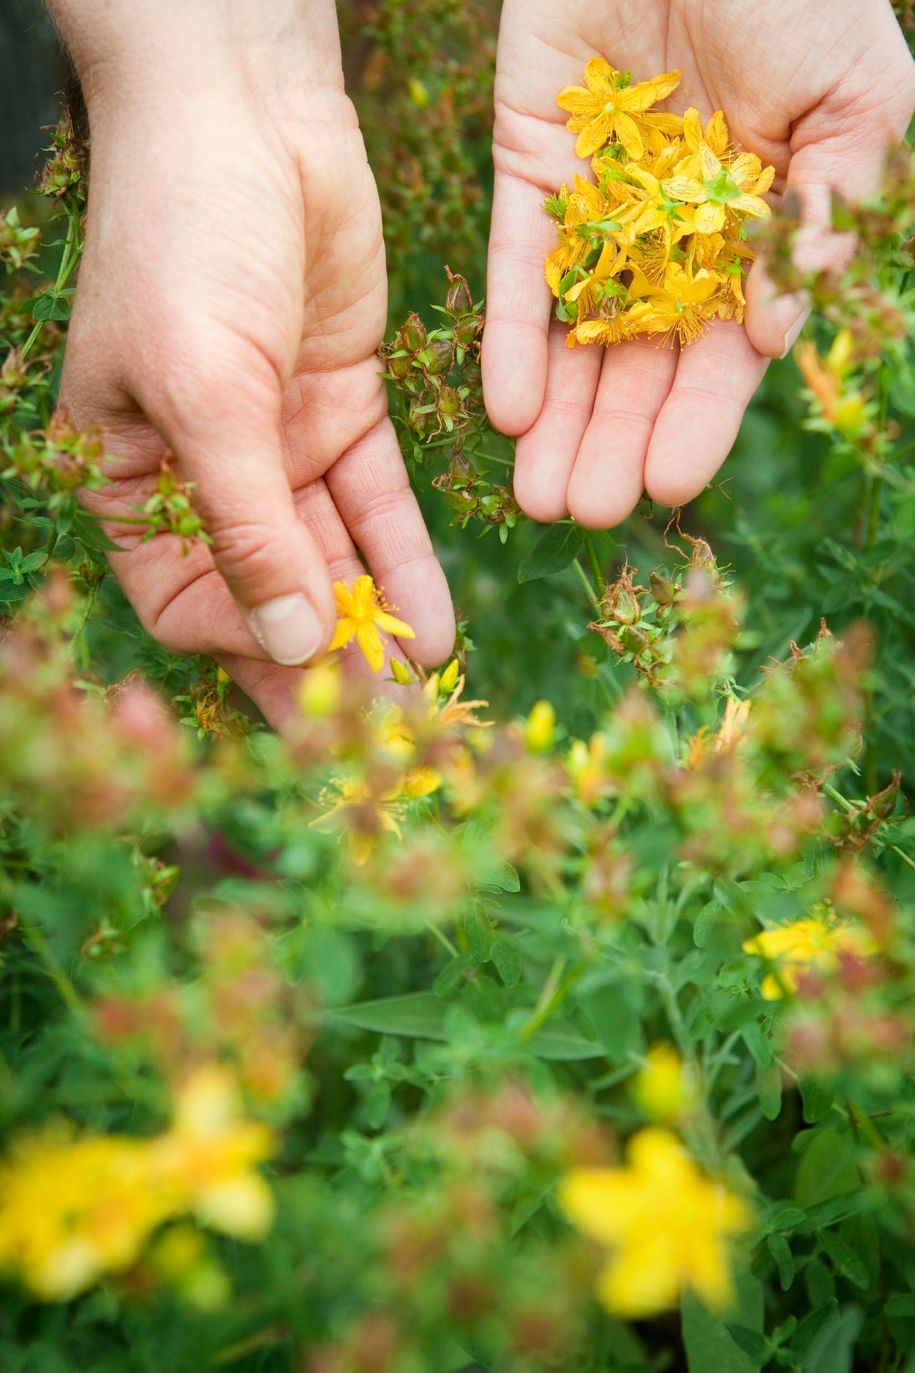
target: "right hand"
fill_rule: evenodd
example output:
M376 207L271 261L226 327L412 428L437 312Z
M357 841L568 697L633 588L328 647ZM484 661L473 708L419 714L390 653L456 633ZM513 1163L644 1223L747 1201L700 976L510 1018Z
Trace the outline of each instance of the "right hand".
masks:
M854 200L875 189L888 146L903 136L915 102L915 70L888 0L589 0L504 0L499 42L494 146L495 192L489 259L487 325L483 348L483 381L487 409L496 427L518 437L515 496L527 515L546 522L570 514L587 527L607 528L628 517L644 491L664 505L678 505L697 496L725 459L769 358L785 354L803 322L804 303L790 298L774 299L757 263L748 278L746 327L719 320L683 351L642 338L613 345L565 347L566 326L550 320L554 303L543 276L545 258L556 242L555 225L542 209L544 197L578 174L590 177L590 165L578 158L555 95L566 86L580 85L587 60L598 54L639 82L676 68L683 78L668 106L678 112L696 106L705 119L722 107L734 140L776 166L777 187L795 186L812 229L828 215L830 185Z
M131 0L130 8L94 5L100 16L122 8L121 23L90 22L91 0L61 20L82 80L90 116L91 180L86 245L66 356L61 401L77 424L100 423L106 437L108 484L85 498L122 549L111 562L147 630L174 652L214 654L275 723L290 709L298 673L278 664L302 664L324 650L336 625L331 579L354 580L362 570L358 549L393 607L417 631L409 655L430 666L448 655L455 632L449 593L411 490L390 420L376 351L386 326L386 272L378 198L356 119L343 87L333 5L315 4L281 19L282 4L248 15L200 0ZM166 534L141 543L135 526L123 523L153 492L167 450L181 479L189 479L213 546L195 545L185 557L178 539Z

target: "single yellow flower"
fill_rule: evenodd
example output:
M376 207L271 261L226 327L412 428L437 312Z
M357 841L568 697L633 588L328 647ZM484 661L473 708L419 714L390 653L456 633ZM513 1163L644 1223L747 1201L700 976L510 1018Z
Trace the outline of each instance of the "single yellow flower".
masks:
M42 1135L24 1138L0 1170L0 1271L17 1274L40 1300L65 1302L85 1290L106 1273L120 1271L136 1262L149 1235L172 1211L171 1196L151 1172L147 1141L119 1137L71 1138L54 1128Z
M182 1086L177 1096L171 1129L150 1143L151 1174L175 1195L174 1211L192 1211L201 1222L239 1239L261 1239L273 1223L274 1207L272 1191L253 1167L273 1153L273 1136L265 1126L244 1117L237 1082L229 1070L212 1062L197 1069Z
M744 952L776 965L778 973L765 975L761 984L761 994L768 1000L780 999L786 991L795 992L802 976L814 972L828 973L835 969L842 954L865 958L875 953L874 942L867 932L854 926L827 919L818 914L799 920L788 925L773 927L744 942L742 947Z
M754 1215L746 1202L703 1173L686 1153L673 1132L655 1127L640 1131L629 1141L626 1165L615 1168L579 1168L568 1173L560 1189L560 1203L567 1216L584 1233L610 1249L611 1256L598 1279L598 1296L610 1312L629 1319L643 1319L675 1306L684 1290L692 1291L710 1308L724 1312L734 1300L728 1241L750 1228Z
M524 725L524 737L527 748L533 752L547 752L555 741L556 714L552 703L546 700L539 700L533 707Z
M401 638L411 639L415 637L414 629L384 609L379 592L369 575L358 576L351 589L344 581L334 581L334 590L339 618L329 651L342 648L355 637L366 661L374 672L380 672L384 664L384 647L379 630Z
M629 74L615 70L604 58L597 56L588 62L584 73L585 87L568 87L557 96L558 105L572 115L566 126L579 135L576 144L576 154L583 158L589 157L608 142L618 142L630 158L637 160L643 156L644 144L640 116L673 92L679 84L680 71L672 71L633 86L630 82Z
M687 1115L694 1109L696 1102L696 1083L677 1050L669 1043L661 1042L649 1047L643 1065L632 1082L632 1094L637 1104L645 1114L661 1121L674 1121Z
M687 172L672 177L663 183L663 189L670 198L693 205L691 220L692 230L698 234L720 233L725 226L728 214L763 218L771 214L768 205L762 197L771 187L774 177L774 167L763 168L760 158L746 151L727 156L728 131L721 112L716 113L703 134L697 110L690 109L684 117L684 137L694 156Z
M704 268L693 272L678 262L668 262L662 286L654 286L641 273L636 273L630 292L637 300L628 313L631 329L636 332L664 335L669 338L677 338L683 346L695 341L715 312L715 297L721 286L720 277Z

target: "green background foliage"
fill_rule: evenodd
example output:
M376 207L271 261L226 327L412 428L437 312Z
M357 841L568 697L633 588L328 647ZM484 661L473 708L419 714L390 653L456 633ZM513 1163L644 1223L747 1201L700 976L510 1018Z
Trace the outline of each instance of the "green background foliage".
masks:
M545 531L516 516L507 490L511 445L489 431L479 405L474 302L449 296L450 315L429 310L444 294L443 262L482 296L489 186L487 141L496 5L355 0L341 7L348 75L384 196L392 285L391 398L412 472L465 625L459 648L472 696L489 700L498 742L480 756L481 794L463 809L423 798L404 807L402 840L382 835L365 867L353 864L344 835L313 825L334 789L328 730L372 776L374 744L358 754L354 713L315 720L288 744L270 735L207 660L175 660L145 636L104 563L106 541L72 494L101 456L92 439L51 427L80 212L78 166L58 154L49 188L62 208L25 273L13 261L44 213L29 199L3 244L10 275L0 302L0 360L39 329L25 374L0 373L0 608L6 614L0 684L0 1128L6 1142L65 1116L78 1129L144 1136L162 1128L179 1065L212 1056L237 1064L252 1110L276 1128L280 1146L265 1170L279 1202L275 1227L257 1246L207 1234L206 1256L231 1285L232 1299L211 1303L185 1278L163 1281L151 1259L68 1302L39 1304L10 1276L0 1303L0 1367L13 1373L224 1368L249 1373L453 1373L473 1360L496 1373L560 1367L587 1373L915 1370L915 1186L911 1175L915 829L906 805L915 772L915 654L912 313L911 168L886 193L893 223L861 267L892 305L874 319L825 305L810 329L824 356L839 326L858 329L851 386L865 394L877 443L828 422L791 358L772 365L721 478L668 530L669 513L644 506L612 533L586 537L569 523ZM555 1205L556 1181L575 1163L609 1159L646 1118L630 1089L649 1045L672 1040L701 1082L702 1105L683 1130L695 1160L752 1201L757 1219L738 1260L738 1305L721 1316L687 1296L680 1311L625 1325L591 1298L599 1256L572 1232ZM823 902L886 930L875 976L847 967L780 1003L760 996L760 965L740 947L762 927L801 919ZM750 697L755 730L734 762L707 766L695 791L682 764L689 739L720 728L723 696ZM598 731L614 782L592 806L575 796L563 758ZM637 623L657 648L661 685L645 687L645 663L624 634L617 650L588 621L619 637L620 573L639 588ZM449 369L435 373L396 329L411 311L442 332ZM813 793L824 812L777 847L769 824ZM558 719L544 750L525 742L523 718L545 697ZM151 519L186 533L183 493L168 489ZM134 673L164 696L179 724L160 721ZM658 567L676 588L676 613L648 584ZM458 456L473 500L443 483ZM459 396L454 425L442 424L441 384ZM684 665L685 646L712 653L708 672ZM410 417L419 387L433 406L418 426ZM864 619L874 636L871 666L855 626ZM691 602L696 567L712 590Z

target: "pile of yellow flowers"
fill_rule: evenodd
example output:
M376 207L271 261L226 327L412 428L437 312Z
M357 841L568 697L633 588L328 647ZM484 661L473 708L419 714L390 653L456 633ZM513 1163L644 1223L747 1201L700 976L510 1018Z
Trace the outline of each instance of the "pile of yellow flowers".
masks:
M775 172L755 155L732 146L724 114L718 110L703 128L699 112L691 107L683 116L651 110L677 88L681 74L674 70L633 86L629 73L616 70L598 55L587 63L583 87L568 87L557 96L560 107L572 114L567 127L577 134L576 155L590 160L596 183L576 174L573 190L566 185L545 206L558 222L560 242L546 262L546 279L557 300L557 318L573 325L566 342L612 344L644 334L688 344L715 318L743 320L745 301L742 286L744 270L753 255L745 240L745 221L770 214L764 196L772 184Z
M205 1225L239 1239L261 1240L273 1222L274 1204L269 1186L253 1167L273 1152L272 1134L262 1125L243 1117L237 1085L229 1070L215 1063L198 1067L177 1092L172 1123L166 1131L147 1139L122 1135L76 1136L64 1127L50 1127L43 1134L20 1140L17 1148L0 1166L0 1272L17 1275L42 1301L70 1300L106 1274L126 1270L138 1262L149 1239L160 1226L188 1215Z

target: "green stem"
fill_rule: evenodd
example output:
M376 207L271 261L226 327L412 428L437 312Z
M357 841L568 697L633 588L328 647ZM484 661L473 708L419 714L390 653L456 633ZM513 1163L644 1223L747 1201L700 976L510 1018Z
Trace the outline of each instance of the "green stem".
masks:
M70 213L65 243L55 282L52 291L56 294L64 289L72 276L80 257L81 251L79 240L80 227L78 214ZM21 351L20 359L24 360L31 351L43 331L45 321L36 321Z
M598 609L600 605L600 600L585 571L579 559L575 558L573 561L573 566L581 582L587 596L592 605Z
M451 940L446 936L444 932L431 921L426 921L426 929L439 941L452 957L456 958L460 957L460 952Z
M604 578L591 533L586 531L585 534L585 546L587 553L592 576L594 580L594 584L598 591L604 586Z

